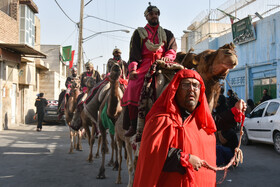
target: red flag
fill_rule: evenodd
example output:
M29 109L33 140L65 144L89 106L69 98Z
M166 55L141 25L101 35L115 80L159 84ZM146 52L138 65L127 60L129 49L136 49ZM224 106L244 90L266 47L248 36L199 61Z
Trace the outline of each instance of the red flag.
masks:
M73 66L73 63L75 50L72 50L71 59L71 61L69 61L69 68L70 70Z

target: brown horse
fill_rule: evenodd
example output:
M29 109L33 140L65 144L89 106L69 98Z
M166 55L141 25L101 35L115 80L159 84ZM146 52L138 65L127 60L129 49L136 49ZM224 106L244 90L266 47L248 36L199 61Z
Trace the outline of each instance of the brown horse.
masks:
M82 150L81 141L81 134L79 130L77 129L75 130L70 127L70 124L74 114L77 104L77 100L79 93L80 95L79 87L80 89L80 84L79 80L74 80L71 85L71 89L69 93L66 93L65 100L65 112L64 110L65 115L65 119L67 124L68 124L70 132L70 141L71 141L69 153L73 153L73 148L75 148L78 150ZM77 137L77 141L76 139Z

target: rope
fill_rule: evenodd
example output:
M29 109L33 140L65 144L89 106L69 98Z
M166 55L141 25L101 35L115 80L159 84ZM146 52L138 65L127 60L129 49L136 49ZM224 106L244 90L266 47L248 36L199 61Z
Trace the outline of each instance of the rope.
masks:
M235 153L231 160L230 161L226 166L220 167L215 167L210 165L204 160L203 159L203 164L202 166L208 169L215 171L220 171L224 170L224 174L223 178L218 181L217 184L221 184L224 180L226 177L228 168L234 164L236 166L240 165L239 164L239 163L243 163L243 154L241 149L240 149L242 137L244 133L243 132L243 128L244 124L245 116L243 113L242 116L240 131L240 135L238 145L235 149Z

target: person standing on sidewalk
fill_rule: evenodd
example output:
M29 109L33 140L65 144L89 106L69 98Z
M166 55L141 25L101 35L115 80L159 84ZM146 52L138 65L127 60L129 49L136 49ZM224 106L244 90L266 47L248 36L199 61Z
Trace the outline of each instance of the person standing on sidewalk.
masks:
M42 129L42 124L44 116L45 108L48 104L47 100L44 97L43 99L44 93L40 93L38 98L36 99L35 103L36 109L37 107L37 112L36 112L38 119L37 131L41 131Z

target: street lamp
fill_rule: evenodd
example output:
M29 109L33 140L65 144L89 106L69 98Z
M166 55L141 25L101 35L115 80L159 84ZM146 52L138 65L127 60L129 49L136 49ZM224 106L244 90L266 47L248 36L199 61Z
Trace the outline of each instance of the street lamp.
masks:
M131 31L123 29L118 29L120 30L115 30L105 31L97 32L89 36L82 39L83 41L84 42L85 42L94 37L100 34L112 32L116 32L120 31L123 32L128 33Z
M87 60L89 61L99 58L100 58L104 57L102 55L100 56L98 56Z

